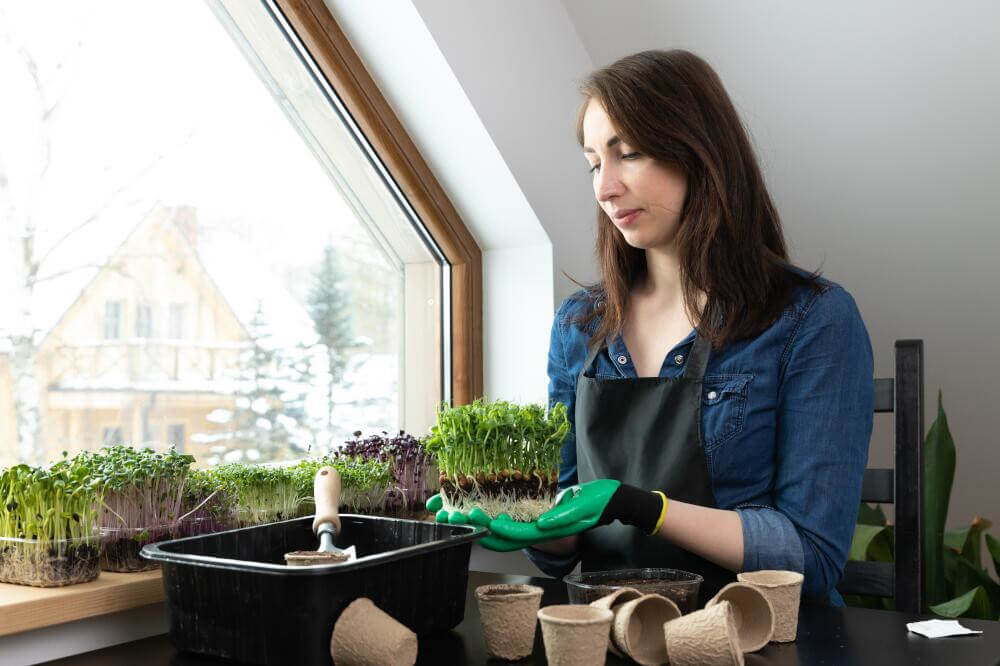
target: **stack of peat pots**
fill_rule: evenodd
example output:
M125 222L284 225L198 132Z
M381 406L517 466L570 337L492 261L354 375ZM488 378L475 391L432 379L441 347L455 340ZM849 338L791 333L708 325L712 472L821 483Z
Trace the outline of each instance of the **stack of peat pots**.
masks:
M738 582L727 585L701 609L684 615L672 600L659 594L644 594L632 588L623 587L587 605L554 605L538 608L543 590L529 585L488 585L477 588L476 592L488 655L494 658L515 661L531 654L536 626L524 619L536 614L541 626L547 661L555 666L604 663L606 651L644 665L669 664L676 666L743 666L745 653L758 651L770 642L795 641L802 574L786 571L759 571L739 574Z

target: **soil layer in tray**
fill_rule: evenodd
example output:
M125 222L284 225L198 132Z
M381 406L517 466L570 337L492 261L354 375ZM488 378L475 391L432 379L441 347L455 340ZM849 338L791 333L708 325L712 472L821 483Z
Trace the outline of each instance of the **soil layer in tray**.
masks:
M72 543L26 541L14 542L0 542L0 582L19 584L40 587L56 587L91 581L97 578L100 572L100 539L96 538Z
M173 531L168 525L150 528L109 530L106 535L104 548L101 558L101 569L106 571L119 572L135 572L148 570L156 568L159 564L141 557L140 552L145 544L167 540L175 537Z

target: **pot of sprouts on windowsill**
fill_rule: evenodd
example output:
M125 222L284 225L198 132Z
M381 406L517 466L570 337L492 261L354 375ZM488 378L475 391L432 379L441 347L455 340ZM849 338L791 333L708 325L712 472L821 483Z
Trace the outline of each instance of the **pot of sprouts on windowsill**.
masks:
M3 470L0 474L0 581L40 587L57 587L94 580L100 573L101 534L98 525L97 508L101 499L101 487L94 481L85 465L64 459L45 469L22 464Z
M98 480L103 490L103 499L100 510L100 522L104 538L101 568L106 571L133 572L156 568L156 563L141 557L140 552L144 545L174 538L178 525L184 517L182 510L185 482L195 457L179 453L173 447L161 454L149 448L136 448L124 445L107 446L95 453L83 452L76 457L77 462L87 465Z

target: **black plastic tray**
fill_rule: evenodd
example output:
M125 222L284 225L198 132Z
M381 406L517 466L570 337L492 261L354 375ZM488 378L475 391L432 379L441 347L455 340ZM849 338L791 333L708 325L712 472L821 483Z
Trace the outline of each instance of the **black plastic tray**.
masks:
M380 517L342 514L342 530L336 541L337 547L356 546L358 560L342 564L301 567L285 566L284 553L318 548L318 542L312 531L312 517L150 544L143 548L142 555L161 564L170 617L170 638L178 649L254 664L330 664L329 641L335 621L345 606L363 595L419 635L448 630L463 621L471 543L486 534L484 528Z

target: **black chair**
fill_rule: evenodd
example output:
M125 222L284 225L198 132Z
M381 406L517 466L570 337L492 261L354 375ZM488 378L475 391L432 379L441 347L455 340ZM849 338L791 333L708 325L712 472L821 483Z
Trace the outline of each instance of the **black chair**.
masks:
M895 563L848 561L837 589L843 594L860 594L894 598L896 610L911 613L922 613L924 600L922 542L922 432L924 419L923 380L923 340L898 340L895 344L895 378L875 378L875 413L895 412L894 469L866 469L863 481L862 502L895 504Z

